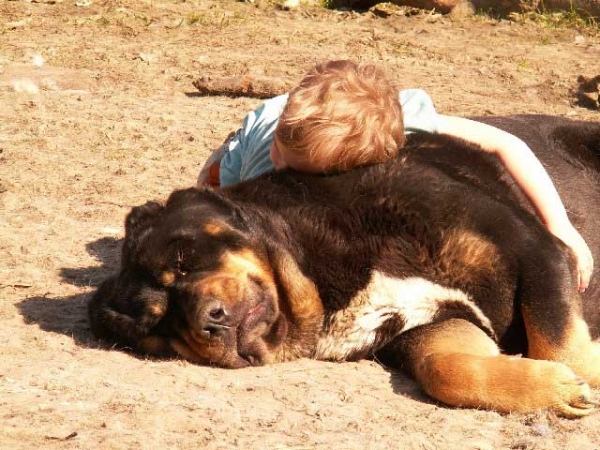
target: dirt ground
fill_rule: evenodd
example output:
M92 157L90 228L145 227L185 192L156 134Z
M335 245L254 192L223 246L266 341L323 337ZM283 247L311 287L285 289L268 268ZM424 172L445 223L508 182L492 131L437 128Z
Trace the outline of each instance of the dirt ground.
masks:
M600 40L597 34L570 28L553 29L538 24L494 20L486 16L444 17L426 12L406 17L396 8L390 16L306 7L288 12L269 2L133 0L121 1L0 1L0 448L139 449L154 448L265 449L600 449L600 414L572 422L546 413L505 415L486 411L448 409L425 398L413 382L372 362L335 364L305 360L268 367L231 371L196 366L182 361L154 361L99 346L90 334L85 306L94 287L117 268L124 217L131 207L151 199L164 199L172 189L194 184L203 160L260 100L249 98L203 97L196 94L191 81L200 76L246 75L299 78L314 62L330 58L362 59L382 64L402 87L421 87L432 95L440 112L461 115L545 113L598 121L600 113L572 106L569 91L579 75L599 75Z

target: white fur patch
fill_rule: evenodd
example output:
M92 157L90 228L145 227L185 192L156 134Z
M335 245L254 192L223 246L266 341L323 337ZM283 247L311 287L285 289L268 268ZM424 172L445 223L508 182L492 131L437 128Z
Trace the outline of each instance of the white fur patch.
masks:
M318 342L315 355L316 359L345 360L371 349L375 341L378 328L387 321L396 317L404 321L404 331L430 322L441 307L446 303L461 303L477 317L484 326L492 330L491 322L465 292L455 289L447 288L422 278L416 277L401 279L390 277L378 272L374 272L370 283L352 299L348 307L335 313L325 325L325 329Z

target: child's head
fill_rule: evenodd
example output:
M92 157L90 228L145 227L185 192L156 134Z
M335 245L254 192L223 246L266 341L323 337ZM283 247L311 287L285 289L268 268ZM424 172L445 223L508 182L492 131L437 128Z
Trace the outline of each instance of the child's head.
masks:
M405 139L402 111L398 91L389 81L381 70L372 65L343 60L323 62L311 70L291 92L276 129L274 143L271 149L271 158L276 168L290 167L307 172L330 172L347 170L358 166L382 162L396 156Z

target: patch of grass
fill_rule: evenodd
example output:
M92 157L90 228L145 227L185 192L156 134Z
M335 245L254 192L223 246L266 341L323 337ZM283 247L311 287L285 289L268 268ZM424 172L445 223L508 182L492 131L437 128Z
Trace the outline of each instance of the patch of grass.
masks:
M204 16L203 14L195 13L191 13L187 15L186 20L186 21L188 25L192 25L198 23L202 23Z
M154 20L154 19L149 17L144 14L134 13L134 18L143 22L144 26L149 27L147 26L151 25Z
M389 45L390 50L393 54L406 57L419 57L422 53L423 49L415 46L410 43L406 42L391 42Z
M532 65L530 61L525 59L521 59L516 61L518 71L526 71L531 69L532 67Z
M366 10L378 3L381 3L377 0L320 0L317 4L325 8L330 9L348 8L360 10Z
M497 20L498 21L502 19L502 16L491 8L479 8L474 13L475 17L479 17L481 18Z
M571 1L571 6L569 10L554 12L547 11L544 7L543 2L539 12L511 13L508 18L517 22L534 22L548 28L566 28L575 29L593 34L597 34L600 30L597 18L584 11L577 10Z
M322 0L319 2L320 6L321 6L327 9L334 9L340 6L338 5L339 1L337 0Z
M197 25L222 29L226 28L233 24L237 24L247 19L243 14L237 13L222 12L222 11L215 10L208 13L191 13L186 16L184 20L187 25Z

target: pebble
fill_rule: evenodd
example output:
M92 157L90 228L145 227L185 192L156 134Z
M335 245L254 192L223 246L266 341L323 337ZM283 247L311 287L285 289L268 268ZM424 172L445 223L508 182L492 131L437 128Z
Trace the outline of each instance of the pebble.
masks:
M534 423L531 427L531 433L536 436L544 437L548 437L552 435L552 431L549 426L539 423Z

